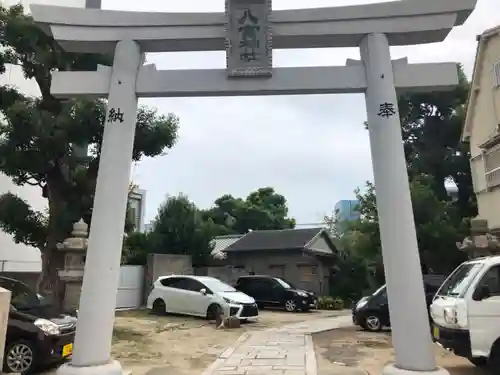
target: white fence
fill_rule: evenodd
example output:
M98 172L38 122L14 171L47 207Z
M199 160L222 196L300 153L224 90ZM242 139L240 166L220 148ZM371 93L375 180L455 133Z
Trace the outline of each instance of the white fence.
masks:
M117 292L117 300L116 309L132 309L140 307L143 303L144 287L144 266L121 266L120 273L119 286Z
M11 260L0 260L0 272L41 272L41 261L33 261Z
M145 268L142 266L121 266L120 271L119 286L117 292L117 300L116 309L134 309L142 306L144 299L144 286ZM35 282L30 282L33 280L21 277L26 273L32 273L36 275L40 272L40 262L18 261L0 260L0 272L10 272L9 277L13 277L28 284L34 289L36 281L36 276L34 277ZM19 272L19 278L14 275Z

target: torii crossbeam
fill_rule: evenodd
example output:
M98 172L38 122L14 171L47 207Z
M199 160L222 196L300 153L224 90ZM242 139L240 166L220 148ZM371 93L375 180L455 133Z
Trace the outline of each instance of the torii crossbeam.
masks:
M364 66L360 64L353 64L354 60L350 60L348 66L326 67L309 67L275 68L271 77L267 79L252 80L226 79L227 72L223 69L175 70L156 70L155 65L147 65L140 68L136 84L136 93L138 97L184 97L235 96L317 94L364 93L368 86ZM406 59L393 61L395 85L399 94L410 92L442 91L454 88L458 84L457 63L408 64ZM53 72L51 92L54 96L63 98L72 97L108 97L113 68L101 65L96 72Z

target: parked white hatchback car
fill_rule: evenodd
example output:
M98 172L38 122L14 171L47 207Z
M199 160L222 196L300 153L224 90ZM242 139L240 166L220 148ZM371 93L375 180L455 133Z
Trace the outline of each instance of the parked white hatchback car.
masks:
M160 277L154 282L147 301L147 308L158 313L172 313L204 317L211 320L215 318L218 308L225 312L242 320L255 320L259 314L256 302L253 298L237 290L231 286L213 277L201 276L173 275Z

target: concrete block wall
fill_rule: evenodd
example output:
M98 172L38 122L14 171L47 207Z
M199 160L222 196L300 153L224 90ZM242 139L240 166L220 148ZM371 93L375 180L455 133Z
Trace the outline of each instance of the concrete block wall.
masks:
M191 257L186 255L164 254L149 254L148 257L145 275L144 292L145 298L144 302L146 302L152 284L158 277L176 274L193 275L194 271L192 265L192 261Z
M249 271L244 268L237 268L230 266L222 266L220 267L199 267L195 268L195 274L201 276L208 276L216 278L230 285L234 285L240 276L248 275Z

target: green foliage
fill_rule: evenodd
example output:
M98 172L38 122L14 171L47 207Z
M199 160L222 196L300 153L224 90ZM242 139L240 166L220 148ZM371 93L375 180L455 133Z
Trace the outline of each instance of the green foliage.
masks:
M349 307L348 303L341 298L339 297L323 296L318 298L318 309L321 310L340 310Z
M458 67L460 82L456 89L448 92L438 92L406 95L399 98L399 103L403 137L408 169L418 244L424 273L436 273L447 274L466 258L465 254L457 249L456 242L461 241L468 233L468 223L470 218L477 215L477 211L470 170L468 145L461 143L461 133L465 115L465 107L469 86L461 67ZM336 295L353 298L365 288L369 289L384 283L384 275L376 201L375 186L368 181L363 191L356 189L356 197L359 201L358 209L361 215L360 219L341 226L336 223L334 217L325 217L325 222L342 244L343 254L331 280L331 290ZM448 196L445 184L453 181L458 186L458 197L455 202Z
M55 251L56 244L68 236L73 223L81 218L90 223L105 117L106 105L105 100L60 100L50 95L51 73L58 70L90 70L98 64L109 64L109 57L64 52L54 39L43 32L30 17L24 15L22 6L18 5L8 9L0 6L0 70L4 70L4 62L19 66L27 79L31 79L38 85L41 95L35 98L24 95L14 87L0 86L0 172L6 174L18 185L30 185L39 187L41 196L47 199L48 212L36 212L26 202L11 194L5 194L0 199L0 227L15 237L16 241L38 247L42 253L42 289L55 289L58 281L57 269L63 263L59 252ZM172 115L160 115L153 109L141 107L137 114L137 124L133 155L133 160L160 155L167 149L173 147L177 138L178 119ZM89 146L91 153L87 158L74 153L75 146ZM43 282L45 275L50 279Z
M213 208L206 210L201 210L185 196L167 197L166 201L162 204L154 221L151 233L145 234L132 234L126 238L123 257L122 261L126 264L145 264L148 253L191 255L194 265L206 265L210 259L210 254L213 248L211 243L214 237L221 235L233 233L246 233L250 229L260 230L265 229L283 229L293 227L295 220L287 217L288 210L286 200L282 195L276 193L273 188L262 188L250 193L246 200L225 195L216 200Z
M218 198L212 208L202 212L204 220L208 221L212 221L215 226L216 235L233 234L241 234L246 233L250 230L266 230L295 228L295 219L287 217L288 209L286 199L282 194L277 194L273 188L266 187L250 193L246 199L240 198L236 198L228 194Z
M372 284L377 282L374 278L378 264L373 258L365 255L370 250L372 245L368 240L372 238L366 235L371 228L372 224L368 222L363 222L364 225L363 232L356 230L350 230L355 225L361 225L360 221L346 221L340 222L337 218L336 212L331 216L325 216L324 220L327 228L337 244L338 254L335 265L331 271L329 282L330 293L347 300L358 300L362 295L363 291L372 287Z
M330 292L345 299L356 300L360 298L364 292L384 283L384 272L376 203L375 187L368 181L364 191L356 190L356 197L359 201L360 220L349 222L343 233L339 235L338 240L341 245L342 255L337 262L330 279ZM456 242L461 241L467 234L468 230L467 219L462 219L458 212L457 202L439 200L433 190L434 182L432 177L420 175L414 177L410 184L417 236L423 272L428 273L447 274L466 258L465 254L456 248Z
M149 248L149 237L147 233L133 232L124 237L124 241L122 255L122 264L129 265L146 265Z
M45 240L47 236L47 224L45 215L39 212L33 211L26 202L12 193L7 193L0 196L0 217L8 220L0 220L0 227L3 231L14 235L15 242L30 245L39 248L43 248Z
M198 265L205 264L212 249L211 242L213 238L212 233L212 226L210 222L203 221L202 216L200 212L193 202L183 195L175 197L168 197L164 203L159 208L158 213L154 221L152 231L148 234L149 248L149 253L192 255L192 260L194 265Z
M432 177L419 175L414 177L410 184L418 244L424 273L439 273L446 274L450 272L461 262L465 259L465 254L457 249L456 242L460 241L467 233L467 221L460 217L455 203L450 201L441 201L432 189L435 185ZM373 270L378 282L382 282L382 262L378 220L375 202L375 189L371 183L367 183L367 189L365 193L357 192L357 198L360 202L361 219L350 226L349 231L356 238L353 247L359 256L373 261Z
M477 215L477 208L473 188L469 162L470 156L469 145L461 142L461 135L466 113L466 105L469 89L469 84L461 66L458 66L459 84L454 90L445 92L435 92L416 94L409 94L399 98L399 106L402 123L402 129L409 174L412 180L419 175L425 175L432 176L433 180L431 187L437 198L442 201L449 200L445 186L446 181L452 181L458 186L458 199L455 204L459 217L472 217Z

